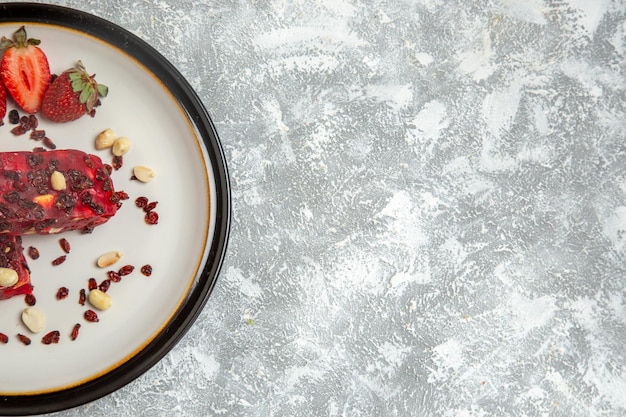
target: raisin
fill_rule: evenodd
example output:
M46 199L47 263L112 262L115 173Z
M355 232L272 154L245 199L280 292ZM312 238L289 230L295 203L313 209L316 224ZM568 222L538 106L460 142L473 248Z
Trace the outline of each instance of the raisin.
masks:
M85 320L89 322L99 322L99 319L96 312L90 309L90 310L85 311L84 316Z
M20 177L19 172L11 170L3 170L2 172L2 176L11 180L17 181Z
M30 338L22 334L19 334L18 332L17 336L18 340L22 342L23 344L27 346L31 344L31 342Z
M147 276L151 276L152 272L152 266L148 264L144 265L143 265L140 270L143 275L149 277Z
M89 155L85 155L84 160L85 165L89 168L92 169L94 168L94 164L90 156Z
M28 188L28 183L24 181L18 180L16 181L14 181L12 185L15 190L22 192L26 191Z
M17 110L14 109L9 112L9 116L8 118L10 123L15 125L19 123L20 116Z
M32 294L27 294L24 299L26 304L31 307L35 305L36 303L36 297Z
M88 283L88 290L90 291L96 289L98 286L97 281L94 279L96 278L89 278Z
M143 196L139 196L135 201L135 205L140 208L144 208L148 203L148 198Z
M56 297L57 300L61 300L66 298L67 297L69 293L69 289L66 287L60 287L57 292Z
M57 266L65 262L65 261L67 257L66 255L62 255L53 260L52 263L53 266Z
M59 342L60 338L60 333L58 330L54 330L44 335L42 339L42 343L47 345L51 344L55 344Z
M122 266L119 270L118 273L120 276L124 276L128 275L134 271L134 266L130 265L124 265L126 266Z
M4 195L3 198L9 203L15 203L19 201L21 197L20 198L20 193L17 191L13 190Z
M70 245L66 238L61 238L59 241L59 243L62 249L65 253L70 253L71 246Z
M68 215L72 211L76 203L76 202L69 193L60 193L57 197L55 204L56 208L60 210L64 210Z
M159 217L157 212L153 211L149 211L151 212L146 213L145 218L145 222L150 225L154 225L158 224Z
M27 155L26 160L26 161L30 168L34 168L34 167L43 163L44 162L44 158L42 154L40 153L31 153Z
M91 224L87 225L81 230L82 235L83 234L91 234L93 231L95 227L95 225Z
M70 339L75 341L78 336L81 325L80 323L76 323L73 327L70 335Z
M85 305L86 299L87 298L86 294L86 290L84 288L80 290L79 295L79 299L78 303L82 306Z
M88 189L93 188L93 182L90 178L79 171L75 169L70 169L67 171L67 175L72 191L80 192Z
M3 333L0 333L0 343L7 344L9 339L7 335Z

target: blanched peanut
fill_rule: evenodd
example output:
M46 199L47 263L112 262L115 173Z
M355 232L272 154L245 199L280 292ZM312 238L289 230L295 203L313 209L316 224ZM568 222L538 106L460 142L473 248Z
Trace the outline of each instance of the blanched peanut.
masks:
M122 253L118 251L111 251L106 253L105 253L99 257L97 261L97 265L102 268L104 268L110 266L114 264L121 259L122 255Z
M126 137L120 137L114 140L112 147L112 151L113 155L117 156L121 156L125 154L130 150L131 144L130 140Z
M18 282L19 277L16 271L10 268L0 268L0 286L5 287L10 287L14 285Z
M57 171L54 171L51 175L51 185L53 189L57 191L61 191L66 189L66 180L63 174Z
M30 331L34 333L38 333L42 331L45 327L46 323L46 319L43 313L37 309L32 307L27 307L29 308L24 309L21 317L24 324Z
M110 148L113 144L116 138L116 136L113 130L108 128L98 134L96 138L95 145L96 149L99 150Z
M135 166L133 169L133 173L136 178L140 181L146 183L151 181L156 175L156 173L150 168L143 166Z
M91 305L95 308L102 311L106 310L111 307L112 303L112 297L108 294L104 292L99 289L94 289L89 292L88 299Z

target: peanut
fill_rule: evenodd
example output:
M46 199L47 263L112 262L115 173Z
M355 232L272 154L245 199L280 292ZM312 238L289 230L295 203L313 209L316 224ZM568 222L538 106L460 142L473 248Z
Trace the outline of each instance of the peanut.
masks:
M125 154L130 150L131 144L130 140L126 137L120 137L114 140L112 147L112 151L113 155L117 156L121 156Z
M27 307L29 308L24 309L21 317L24 324L30 331L34 333L38 333L42 331L45 327L46 323L46 319L43 313L37 309L32 307Z
M112 303L112 297L108 294L104 292L99 289L94 289L89 292L88 299L91 305L95 308L102 311L106 310L111 307Z
M133 169L133 173L136 178L140 181L144 183L150 182L156 175L156 173L150 168L143 166L135 166Z
M112 146L116 138L116 136L114 132L111 128L107 128L98 134L95 142L95 146L97 150L102 150L108 148Z
M57 171L54 171L51 175L51 185L54 190L59 191L65 190L67 186L66 185L66 180L63 174Z
M10 268L0 268L0 287L10 287L14 285L18 282L19 277L16 271Z
M118 251L111 251L106 253L105 253L99 257L97 261L97 265L102 268L104 268L110 266L114 264L121 259L122 255L122 253Z

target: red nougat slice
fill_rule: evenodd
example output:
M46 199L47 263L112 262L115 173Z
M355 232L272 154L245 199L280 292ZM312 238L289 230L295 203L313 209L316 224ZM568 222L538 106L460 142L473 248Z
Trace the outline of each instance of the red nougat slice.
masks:
M27 152L0 152L0 233L15 235L57 233L72 230L81 230L88 233L95 227L108 221L118 210L124 193L115 191L109 170L99 157L77 150L62 150ZM61 187L63 181L53 183L52 177L55 172L61 173L66 187ZM60 174L54 174L58 179Z
M13 236L0 234L0 267L12 269L17 272L18 278L18 282L10 287L4 287L0 286L0 300L7 299L17 295L32 294L32 286L30 282L30 272L23 253L22 240L21 236Z

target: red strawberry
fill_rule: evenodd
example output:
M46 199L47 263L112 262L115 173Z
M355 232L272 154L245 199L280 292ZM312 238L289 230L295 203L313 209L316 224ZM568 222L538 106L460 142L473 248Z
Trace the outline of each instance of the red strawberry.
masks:
M14 41L3 36L0 40L0 50L4 51L0 64L0 72L1 78L8 92L18 105L25 111L32 114L40 110L44 93L50 82L51 76L46 55L38 46L41 42L37 39L28 39L23 26L14 33Z
M53 122L66 122L75 120L88 113L92 118L95 114L96 107L100 105L100 98L108 95L108 87L102 84L98 84L95 79L95 75L89 76L80 60L75 67L67 70L54 79L46 91L43 98L42 111L43 115Z

